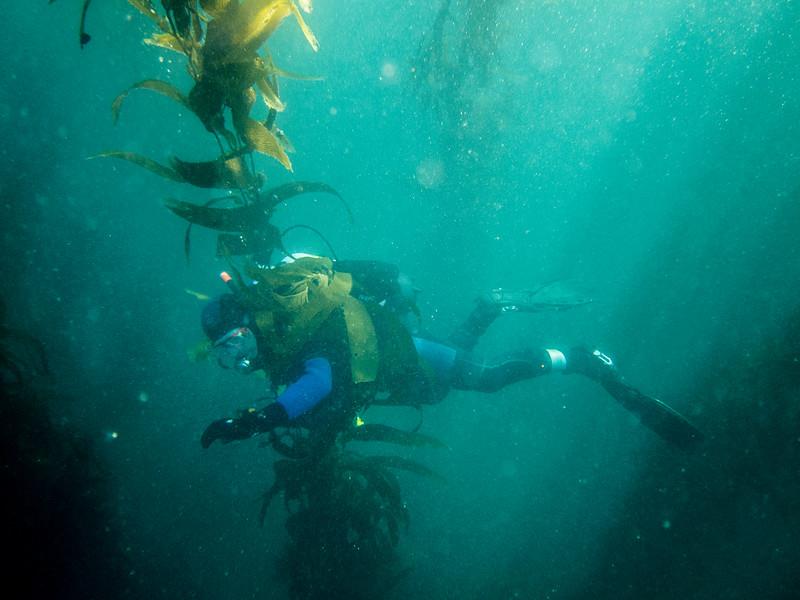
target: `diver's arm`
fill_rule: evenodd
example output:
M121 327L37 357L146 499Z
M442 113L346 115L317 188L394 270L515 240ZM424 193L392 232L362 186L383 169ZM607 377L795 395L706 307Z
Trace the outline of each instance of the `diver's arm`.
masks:
M304 361L304 372L296 381L290 384L279 396L275 402L283 407L290 421L306 413L312 409L322 400L332 392L332 370L330 362L325 357L316 357Z
M297 380L288 386L276 400L260 410L252 408L241 411L238 417L216 420L208 426L201 437L201 445L206 449L216 440L226 443L237 440L247 439L259 433L270 431L276 427L283 426L312 409L322 400L329 395L332 389L332 371L330 362L326 358L316 357L304 361L304 372Z

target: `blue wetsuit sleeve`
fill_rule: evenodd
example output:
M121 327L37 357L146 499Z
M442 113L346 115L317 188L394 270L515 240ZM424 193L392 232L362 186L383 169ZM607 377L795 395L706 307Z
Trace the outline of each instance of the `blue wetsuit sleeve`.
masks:
M308 359L304 363L304 373L294 382L288 386L276 400L286 410L289 420L293 420L311 410L332 391L332 370L330 362L324 357Z

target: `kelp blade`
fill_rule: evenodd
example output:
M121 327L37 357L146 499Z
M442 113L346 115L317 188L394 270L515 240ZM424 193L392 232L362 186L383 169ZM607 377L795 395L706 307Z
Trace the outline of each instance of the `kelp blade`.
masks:
M324 192L334 195L341 200L341 196L332 186L319 182L293 182L267 190L249 205L226 208L215 208L210 205L224 199L215 199L203 205L195 204L174 199L167 199L164 204L179 217L197 225L220 231L233 232L243 232L263 229L276 206L287 199L303 193ZM349 214L352 218L349 208L344 204Z
M89 158L114 158L128 161L144 168L160 176L177 182L184 183L186 182L179 173L147 157L132 152L116 151L108 151Z
M86 19L88 10L91 0L84 0L81 15L79 29L79 41L81 49L91 40L91 36L87 33L85 28L86 24Z
M159 14L153 6L152 2L149 0L128 0L128 3L135 8L142 14L151 20L163 31L167 32L170 30L168 20Z
M445 444L434 437L416 432L405 431L383 424L367 424L362 426L353 428L344 435L346 439L352 441L359 441L366 442L370 441L392 443L410 447L425 447L448 448Z
M270 209L274 209L279 204L297 195L308 193L326 193L336 196L342 204L348 215L350 222L355 221L350 207L336 189L327 184L321 182L303 181L284 184L267 190L262 194L262 198L267 202Z
M263 100L267 107L277 111L281 111L285 110L285 104L280 99L277 93L266 79L262 79L257 82L257 85L262 95Z
M415 461L396 456L369 456L364 459L377 466L403 470L419 475L429 477L444 482L445 480L443 477L427 467Z
M249 207L214 208L169 198L165 202L166 207L178 216L191 223L214 230L230 232L241 232L248 228L249 217L252 213Z
M149 37L144 39L143 42L148 45L190 55L193 50L197 50L198 46L189 40L185 40L180 39L171 33L161 32L163 33L156 33Z
M205 59L221 65L240 62L259 48L291 11L288 0L245 0L240 4L233 4L209 23L204 53Z
M252 149L263 154L270 156L276 159L289 171L293 170L291 162L275 135L271 132L261 123L251 118L246 118L243 124L243 131L238 132L245 138Z
M269 225L265 230L237 233L223 233L218 236L216 254L219 257L234 256L242 256L256 254L269 254L276 248L279 241L279 230Z
M213 18L219 18L230 5L230 0L200 0L200 5L203 11Z
M188 109L194 112L188 98L174 86L164 81L152 79L148 79L139 82L131 86L116 97L112 104L112 112L113 122L116 124L123 103L129 93L134 90L139 89L147 89L158 93L174 100Z
M319 43L315 36L306 23L300 12L295 5L291 2L291 9L305 37L309 44L315 52L319 50ZM310 13L310 1L308 4L309 9L306 11Z
M258 187L260 180L251 174L246 164L241 157L236 156L225 159L217 159L213 161L191 162L182 160L175 157L171 158L171 166L186 182L198 187L207 188L232 189L247 189Z

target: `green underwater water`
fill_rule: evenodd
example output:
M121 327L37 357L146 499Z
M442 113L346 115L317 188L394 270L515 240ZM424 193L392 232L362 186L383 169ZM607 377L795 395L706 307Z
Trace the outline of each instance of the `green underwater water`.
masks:
M489 395L454 391L440 404L425 409L422 429L450 446L408 453L444 475L446 484L402 476L411 522L398 550L412 569L390 598L790 598L798 596L800 512L800 315L798 304L800 195L800 4L792 0L697 2L452 0L450 20L439 38L432 33L440 2L318 1L307 20L322 45L314 55L293 22L286 22L269 45L281 67L325 80L283 82L280 124L297 148L291 175L265 157L257 158L271 185L296 180L323 181L340 191L356 217L352 225L339 205L324 196L301 198L277 210L278 225L308 224L324 232L339 256L396 262L420 286L425 328L446 335L467 314L477 293L492 287L524 288L561 278L591 292L594 303L571 311L505 315L482 339L480 349L490 355L527 346L569 347L583 342L612 354L628 379L687 414L708 436L700 450L688 454L667 446L592 383L553 374ZM112 148L202 161L217 152L212 137L167 99L133 92L114 127L109 107L118 92L150 76L188 84L182 63L140 42L149 25L122 1L92 3L87 26L93 41L78 49L79 1L10 3L2 48L0 199L0 265L8 325L39 337L47 349L54 375L51 408L55 425L81 430L106 470L103 517L115 537L76 567L89 589L94 578L129 598L286 598L275 564L286 538L282 508L275 504L259 528L260 496L270 483L273 454L253 440L202 451L198 437L206 425L263 395L264 382L188 361L187 350L202 338L198 317L203 302L185 291L223 293L212 233L195 230L191 262L183 257L183 223L162 206L166 196L202 202L213 195L163 180L128 163L86 158ZM291 249L326 250L315 236L300 231L290 239ZM115 549L123 566L110 585L102 571ZM414 425L417 414L400 409L385 415L398 425ZM87 531L67 529L83 549ZM46 527L32 539L51 546ZM77 496L91 485L75 477ZM70 560L69 542L56 562Z

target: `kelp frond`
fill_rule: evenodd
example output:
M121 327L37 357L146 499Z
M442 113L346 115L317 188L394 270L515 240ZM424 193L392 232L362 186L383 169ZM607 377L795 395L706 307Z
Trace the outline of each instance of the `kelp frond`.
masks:
M130 92L137 89L147 89L156 92L173 100L190 110L192 110L187 96L171 84L160 80L148 79L139 82L131 86L116 97L112 104L112 115L113 121L116 125L122 105Z
M406 431L383 424L366 424L361 426L352 428L342 434L343 440L348 441L356 441L367 442L369 441L391 443L411 447L423 447L448 448L445 444L436 438L421 433L410 431Z

